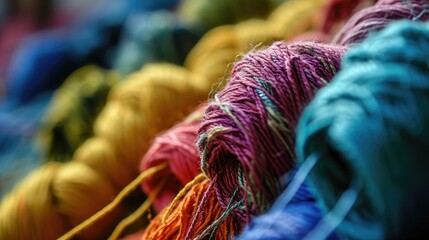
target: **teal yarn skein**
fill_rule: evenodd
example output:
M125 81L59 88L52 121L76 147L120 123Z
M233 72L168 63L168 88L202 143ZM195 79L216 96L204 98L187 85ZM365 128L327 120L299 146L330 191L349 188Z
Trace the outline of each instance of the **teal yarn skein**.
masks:
M203 32L184 24L180 18L173 13L166 11L157 11L152 13L141 13L132 15L125 24L124 37L117 51L113 65L113 68L123 75L126 75L138 70L148 63L167 62L182 65L188 53L197 42L203 34Z
M320 204L328 213L307 237L325 235L336 229L336 233L344 239L415 239L429 236L426 229L429 224L429 208L427 204L429 197L429 163L426 158L429 147L429 26L400 20L380 32L372 35L361 44L357 45L348 52L343 60L342 69L330 84L319 92L311 103L305 110L299 122L296 148L299 161L308 165L314 164L307 178L314 187L316 196Z

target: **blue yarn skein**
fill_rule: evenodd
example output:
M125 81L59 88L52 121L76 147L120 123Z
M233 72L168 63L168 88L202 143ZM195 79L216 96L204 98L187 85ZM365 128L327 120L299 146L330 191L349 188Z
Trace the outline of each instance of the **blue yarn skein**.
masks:
M33 36L25 41L14 56L7 73L6 92L7 99L10 105L19 105L28 102L41 92L58 87L61 83L76 67L76 60L70 55L71 47L66 40L65 32L57 31L45 32Z
M309 157L319 156L317 162L309 174L309 181L314 187L316 197L325 211L329 211L342 201L345 192L353 191L358 195L353 201L350 209L341 210L346 213L344 218L337 216L339 223L336 233L344 239L415 239L429 236L426 229L429 224L429 208L427 204L429 197L429 163L425 158L429 148L429 25L422 25L405 21L401 21L391 25L381 32L372 35L361 44L355 47L345 56L342 69L328 86L320 91L306 109L300 120L297 139L297 152L300 162L305 163ZM331 230L337 226L327 224L312 232Z
M289 204L285 206L282 203L287 195L282 194L275 204L269 212L253 219L251 223L247 226L242 234L238 239L241 240L300 240L319 222L323 215L321 210L316 204L315 200L308 188L307 184L302 184L299 188L296 194ZM328 239L338 239L333 233Z
M7 100L19 105L26 103L42 92L52 90L58 87L72 71L83 65L94 64L107 68L111 68L114 57L114 50L118 45L123 27L129 15L138 12L146 12L152 9L157 9L161 7L172 7L178 2L173 0L151 1L123 0L119 1L115 0L107 0L102 4L96 5L74 21L69 28L58 31L44 32L33 36L22 44L16 53L12 58L11 66L7 71L6 82Z

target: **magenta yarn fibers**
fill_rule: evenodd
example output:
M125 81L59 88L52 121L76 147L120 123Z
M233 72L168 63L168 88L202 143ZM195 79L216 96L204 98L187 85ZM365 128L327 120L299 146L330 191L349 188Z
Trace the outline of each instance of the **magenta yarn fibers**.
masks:
M206 175L211 178L219 200L223 207L227 208L233 204L244 199L244 206L233 211L235 215L245 222L250 220L251 215L258 214L266 211L282 191L280 177L292 169L295 165L294 139L297 122L304 108L318 89L327 84L339 69L341 56L345 51L346 47L306 42L287 44L283 42L277 42L265 49L248 53L233 68L230 79L225 88L215 95L214 99L207 106L199 131L199 140L197 144L202 157L201 168Z

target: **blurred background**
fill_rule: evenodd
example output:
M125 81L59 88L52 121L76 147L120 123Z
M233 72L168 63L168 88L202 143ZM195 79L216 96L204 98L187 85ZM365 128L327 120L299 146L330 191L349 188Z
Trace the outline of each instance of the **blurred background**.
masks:
M281 0L245 1L228 1L130 0L0 0L0 197L11 190L14 185L31 171L45 162L52 161L66 162L70 160L74 152L84 140L93 135L92 125L104 105L109 91L116 81L124 79L130 74L139 70L147 63L170 63L183 66L187 55L204 34L217 26L236 23L251 18L265 19L271 11L285 1ZM224 44L225 40L220 39L220 48L226 48L231 59L221 56L217 73L210 64L203 68L188 66L195 73L207 72L213 80L227 72L225 63L233 61L238 52L243 52L249 49L229 50L238 46ZM257 32L250 21L244 32L240 30L241 38L247 38ZM210 52L213 47L201 47L199 51ZM261 32L259 35L272 41L271 37ZM258 21L255 26L263 26Z
M118 49L121 41L124 45L132 40L124 34L125 23L134 24L131 18L143 15L147 18L147 14L156 10L163 10L167 12L175 11L178 0L145 1L140 0L1 0L0 5L0 196L9 191L16 182L41 163L44 153L42 153L39 138L44 116L52 100L53 93L66 79L71 73L80 67L87 65L94 65L111 70L115 64L114 59L118 59ZM130 32L136 32L135 26L130 26ZM164 25L168 24L163 17Z

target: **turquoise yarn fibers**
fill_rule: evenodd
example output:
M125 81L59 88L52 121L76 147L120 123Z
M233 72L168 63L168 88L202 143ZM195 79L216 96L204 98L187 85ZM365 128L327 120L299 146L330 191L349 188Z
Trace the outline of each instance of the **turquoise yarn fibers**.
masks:
M304 164L311 159L318 159L309 174L309 181L314 187L316 196L320 204L328 213L307 237L323 235L336 229L336 233L345 239L415 239L429 236L427 229L429 225L429 163L426 159L429 147L429 26L401 20L382 31L372 35L361 44L351 49L344 59L342 69L330 84L319 92L303 114L298 126L297 151L300 161Z

